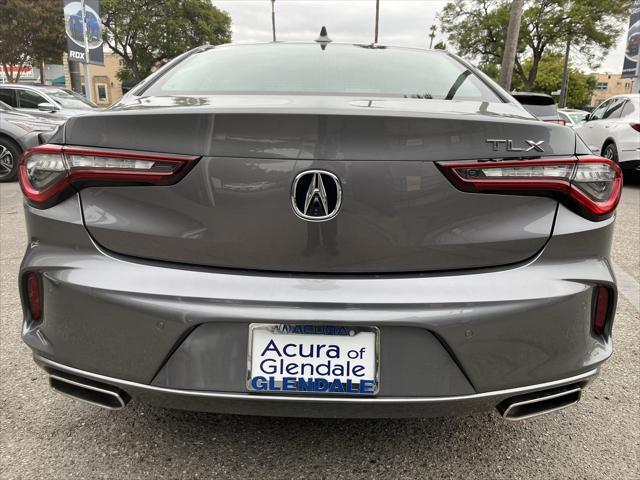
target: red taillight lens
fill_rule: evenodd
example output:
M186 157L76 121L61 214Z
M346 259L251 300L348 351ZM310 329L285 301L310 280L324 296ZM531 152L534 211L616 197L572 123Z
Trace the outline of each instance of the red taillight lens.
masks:
M543 120L548 123L553 123L561 125L566 125L566 121L562 119L546 119L548 120Z
M622 171L612 160L596 157L580 157L578 158L560 158L484 161L444 162L438 164L443 172L458 189L468 192L479 192L505 194L549 196L557 198L587 218L594 220L601 220L611 215L619 202L622 186Z
M51 145L44 145L28 150L22 157L20 168L20 184L23 192L30 204L40 208L49 207L78 189L88 186L131 185L170 185L181 179L195 163L198 157L102 149L97 149Z
M609 317L610 307L610 296L608 287L599 286L596 290L595 297L593 331L596 335L602 335L605 331Z
M27 274L26 285L28 305L31 316L33 320L40 320L42 316L42 295L39 275L35 272L31 272Z
M630 123L631 128L632 128L637 131L640 132L640 123Z

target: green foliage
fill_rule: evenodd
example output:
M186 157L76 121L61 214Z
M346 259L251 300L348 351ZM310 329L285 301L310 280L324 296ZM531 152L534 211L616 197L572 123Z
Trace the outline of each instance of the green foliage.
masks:
M498 83L500 74L500 68L497 64L493 63L484 63L479 65L479 69L488 76Z
M622 30L624 21L628 20L630 0L530 0L525 3L516 57L514 81L519 80L526 90L531 90L535 84L539 66L545 52L561 51L568 40L593 66L614 45ZM501 64L511 2L506 0L457 0L446 5L440 15L442 31L449 35L449 40L461 55L477 59L480 64ZM532 60L526 66L522 63L524 58Z
M19 74L15 76L11 74L9 67L21 67L26 63L38 64L51 61L60 62L66 45L65 41L64 22L62 5L59 0L3 0L0 4L0 60L9 80L16 83L19 79Z
M104 26L104 39L109 48L121 57L122 69L119 73L119 77L124 80L141 80L162 64L186 51L195 47L207 44L214 45L231 42L231 19L227 13L216 8L208 0L103 0L101 6L102 21Z
M548 54L540 61L536 80L533 86L533 91L550 94L561 89L564 59L562 54ZM593 76L586 74L575 68L569 68L569 84L567 100L567 107L574 108L584 107L589 103L592 93L595 88L595 80ZM524 84L520 78L514 79L513 86L516 90L525 90ZM532 64L532 59L530 58L523 62L523 68L526 70L530 69Z
M442 41L440 41L436 43L433 48L436 49L446 50L446 43Z

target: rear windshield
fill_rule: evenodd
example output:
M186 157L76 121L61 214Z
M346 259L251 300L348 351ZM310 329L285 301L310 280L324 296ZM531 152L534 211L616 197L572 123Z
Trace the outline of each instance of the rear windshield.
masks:
M582 123L586 118L588 115L588 113L572 113L564 112L564 116L565 115L570 118L573 123L576 124Z
M557 105L539 105L523 104L523 107L528 111L534 115L539 117L550 116L557 116Z
M444 53L417 50L330 44L323 50L319 44L265 44L261 45L239 45L215 48L191 55L162 76L145 91L145 95L218 94L291 94L314 95L384 96L430 99L502 101L492 90L462 64Z

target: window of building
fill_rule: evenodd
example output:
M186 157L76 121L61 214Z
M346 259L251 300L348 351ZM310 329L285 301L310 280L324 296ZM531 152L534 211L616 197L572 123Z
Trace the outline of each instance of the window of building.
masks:
M625 82L624 87L625 89L629 89L630 87L630 82Z
M107 84L103 83L96 83L95 88L96 86L96 93L97 103L109 103L108 95L108 91Z
M602 90L607 90L608 86L608 83L606 82L598 82L596 86L597 89Z

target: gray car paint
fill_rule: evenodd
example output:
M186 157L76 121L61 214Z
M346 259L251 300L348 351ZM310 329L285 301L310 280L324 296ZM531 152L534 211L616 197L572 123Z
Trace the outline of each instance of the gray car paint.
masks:
M592 336L589 329L594 284L614 285L608 255L614 220L593 223L560 206L555 233L541 254L531 261L514 267L442 274L362 275L353 277L245 272L192 267L122 258L100 250L85 230L77 196L45 211L27 207L29 237L33 243L26 253L21 270L37 269L45 273L44 298L46 322L25 324L24 339L38 354L70 366L134 382L151 383L174 349L199 325L211 322L240 323L246 331L250 322L298 322L378 325L382 327L421 327L441 339L478 392L540 383L578 374L600 365L611 353L611 339ZM212 376L223 376L229 365L214 363ZM395 344L389 358L403 357L404 344ZM382 368L404 378L401 368L389 362ZM454 395L460 392L445 389L439 395ZM439 383L427 375L421 381Z
M132 256L184 263L222 267L280 271L364 273L443 270L492 266L519 262L536 254L543 246L551 233L557 202L548 198L489 195L476 196L458 191L431 162L329 161L254 159L210 157L201 160L185 179L174 186L156 189L140 187L91 188L81 191L85 222L90 233L99 244L112 251ZM290 204L290 188L296 173L317 168L333 172L343 182L343 200L340 214L333 220L321 223L306 222L295 216Z
M44 322L33 322L26 307L23 336L41 366L116 385L134 397L167 406L233 413L321 416L383 416L438 415L494 406L508 396L569 383L583 385L612 353L611 335L593 336L590 325L595 285L616 286L609 260L614 218L593 223L547 198L463 194L452 189L431 162L450 159L521 157L523 152L495 152L484 137L545 139L548 155L574 155L578 147L571 129L537 122L513 103L380 101L380 108L364 107L345 98L207 98L185 108L174 99L137 98L132 93L113 111L72 120L51 141L71 144L191 154L205 157L179 184L169 187L89 188L44 211L25 205L29 243L20 271L43 272ZM342 168L350 182L380 164L395 176L419 173L434 190L420 189L415 217L454 233L460 227L463 244L412 224L408 231L420 239L417 272L396 272L411 268L393 236L392 261L368 267L385 249L351 236L345 242L362 246L350 272L346 255L333 260L335 271L322 271L332 260L317 252L308 259L278 252L277 237L244 239L245 229L237 237L252 246L233 245L228 255L219 255L212 232L219 192L211 177L221 171L223 180L246 177L248 165L285 165L274 183L287 192L286 176L312 166ZM248 394L245 383L248 324L280 322L379 326L383 335L380 396L372 399L264 396ZM369 235L384 230L397 235L388 219L409 211L391 193L374 182L384 196L371 220ZM245 211L229 202L230 215L253 215L255 189L244 189L236 180L235 197L249 204ZM305 231L280 228L286 246ZM359 197L352 200L371 210L376 195ZM437 209L462 220L456 226L437 216ZM226 229L242 229L241 222L217 219ZM213 195L198 203L198 191L213 186ZM253 247L262 253L247 260L239 258ZM205 230L189 231L193 217ZM435 253L442 240L445 254ZM268 195L277 188L267 184ZM269 208L280 205L274 197Z
M43 119L34 117L30 115L13 110L6 110L0 109L0 135L7 137L17 143L23 151L33 147L39 144L38 135L38 131L27 132L23 129L12 123L8 120L21 121L29 121L46 123L50 123Z
M557 202L543 198L465 194L456 190L433 164L432 160L534 156L540 152L496 150L486 139L502 138L541 140L548 155L573 155L576 136L568 129L530 120L516 107L501 103L429 101L429 108L418 109L414 100L379 101L379 106L362 108L359 101L340 97L321 98L300 96L221 99L156 98L133 102L139 110L120 106L121 111L69 120L65 131L66 143L206 156L182 182L168 188L93 188L81 192L87 227L96 241L106 248L127 255L201 265L283 271L334 272L392 272L441 270L507 264L525 260L540 250L550 235ZM334 172L343 182L344 199L341 215L329 222L314 226L294 216L289 206L290 186L296 173L319 168ZM265 113L238 113L249 109ZM336 112L332 115L319 115L319 111ZM318 250L320 255L309 255L309 250ZM184 103L197 106L185 109Z

